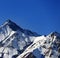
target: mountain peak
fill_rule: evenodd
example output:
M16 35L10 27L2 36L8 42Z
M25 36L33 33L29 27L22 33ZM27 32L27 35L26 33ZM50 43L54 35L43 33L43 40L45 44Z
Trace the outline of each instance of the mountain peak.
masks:
M47 36L51 36L52 37L53 36L60 37L60 33L59 33L55 31L53 32L52 32Z
M13 20L8 19L8 21L7 19L5 23L9 25L10 24L17 24L12 21Z
M15 23L9 19L5 21L5 23L0 26L0 28L2 28L8 26L13 30L15 31L18 30L24 30Z
M9 19L7 20L5 21L7 22L13 22Z
M14 31L17 31L18 30L31 36L38 36L40 35L35 32L29 31L31 30L24 29L19 26L15 23L9 19L7 20L6 20L4 24L0 26L0 28L6 27L7 29L7 26Z
M9 19L5 22L7 22L7 25L15 31L21 29L19 30L24 30L15 23Z

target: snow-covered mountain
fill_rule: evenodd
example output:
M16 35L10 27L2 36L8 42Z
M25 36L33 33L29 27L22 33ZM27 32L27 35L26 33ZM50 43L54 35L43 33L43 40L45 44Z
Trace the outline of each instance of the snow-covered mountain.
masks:
M52 33L46 36L43 35L41 36L38 34L29 30L24 29L20 27L10 20L7 20L4 24L0 26L0 58L60 58L60 34L56 32L52 32Z
M32 44L28 47L26 49L22 54L19 54L21 55L16 58L25 58L29 57L32 52L32 55L36 56L32 58L60 58L60 34L56 32L54 32L50 34L46 36L42 35L44 36L40 36L36 37Z
M7 20L4 24L0 26L0 57L7 58L12 58L14 56L15 57L16 55L16 57L23 52L26 48L27 47L31 44L32 44L33 41L35 37L39 36L37 33L33 32L32 32L29 30L23 29L10 20Z

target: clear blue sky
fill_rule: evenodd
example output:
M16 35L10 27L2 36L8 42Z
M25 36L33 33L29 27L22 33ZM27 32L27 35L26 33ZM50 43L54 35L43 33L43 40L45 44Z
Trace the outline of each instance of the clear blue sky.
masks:
M0 25L6 21L6 19L10 19L15 22L20 26L23 28L29 29L36 32L40 34L49 34L51 32L56 31L60 32L60 0L0 0Z

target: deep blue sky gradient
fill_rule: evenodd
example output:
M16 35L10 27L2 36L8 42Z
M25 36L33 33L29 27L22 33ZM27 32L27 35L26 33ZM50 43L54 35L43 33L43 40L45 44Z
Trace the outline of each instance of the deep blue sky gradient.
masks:
M10 19L15 22L20 26L21 26L22 28L29 29L36 32L40 34L49 34L51 32L56 31L60 32L60 0L0 0L0 25L3 23L8 19Z

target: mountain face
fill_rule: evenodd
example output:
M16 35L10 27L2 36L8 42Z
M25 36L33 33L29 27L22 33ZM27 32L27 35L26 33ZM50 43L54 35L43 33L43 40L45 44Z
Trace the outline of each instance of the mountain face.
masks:
M42 35L44 36L40 36L36 37L32 44L26 48L24 52L21 54L19 54L21 55L16 58L25 58L29 56L31 52L33 56L34 55L35 55L36 58L60 58L60 34L56 32L54 32L46 36ZM34 58L35 57L33 57L33 58Z
M30 44L32 44L33 41L35 37L39 36L37 33L33 32L32 32L29 30L23 29L17 25L13 22L9 20L7 20L4 24L0 26L0 57L5 58L9 58L16 57L22 53Z
M29 30L24 29L20 27L10 20L7 20L4 24L0 26L0 58L60 58L60 33L56 32L52 32L52 33L46 36L43 35L41 36L38 34Z

